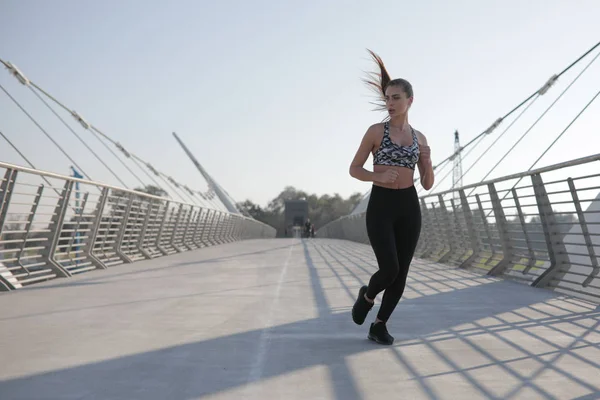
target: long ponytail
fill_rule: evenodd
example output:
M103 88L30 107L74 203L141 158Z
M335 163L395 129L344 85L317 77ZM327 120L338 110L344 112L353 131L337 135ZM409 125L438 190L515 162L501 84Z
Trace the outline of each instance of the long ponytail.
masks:
M408 98L413 97L413 92L412 85L407 80L399 78L392 80L381 57L371 50L367 49L373 59L378 66L379 72L367 72L368 78L362 80L367 84L368 88L376 94L377 98L374 102L370 102L377 106L377 110L386 110L385 99L385 92L388 86L401 86Z

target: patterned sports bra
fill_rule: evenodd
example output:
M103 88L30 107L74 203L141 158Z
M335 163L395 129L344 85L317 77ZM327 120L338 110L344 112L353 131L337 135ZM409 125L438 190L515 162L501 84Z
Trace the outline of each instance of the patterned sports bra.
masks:
M373 161L373 165L384 165L406 167L414 170L420 155L418 140L416 133L411 126L413 143L408 146L402 146L397 144L392 141L389 135L389 122L384 122L384 135L380 146L374 154Z

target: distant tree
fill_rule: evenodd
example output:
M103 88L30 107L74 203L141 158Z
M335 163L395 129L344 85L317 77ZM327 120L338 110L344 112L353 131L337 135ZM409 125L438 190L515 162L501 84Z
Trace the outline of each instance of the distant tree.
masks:
M131 195L131 193L121 190L115 190L113 189L109 195L108 202L111 206L113 213L120 211L122 212L126 207L126 205ZM169 194L161 188L153 185L147 185L141 188L139 187L132 189L136 192L162 197L166 198ZM133 195L135 200L137 200L143 203L148 203L148 198L141 195Z
M264 210L258 205L247 199L246 201L238 203L236 205L238 209L245 216L253 218L257 220L264 220L266 211Z
M161 188L154 185L146 185L145 187L141 188L136 188L133 190L140 192L160 197L168 197L168 192L167 192Z
M298 190L292 186L287 186L263 208L249 200L237 204L242 213L271 226L277 229L278 236L283 236L285 231L284 220L285 201L292 200L307 200L309 208L309 217L314 224L316 229L342 216L347 215L353 210L360 201L363 195L359 193L355 193L347 199L342 198L339 194L329 195L327 194L319 196L315 194L310 194L302 190Z

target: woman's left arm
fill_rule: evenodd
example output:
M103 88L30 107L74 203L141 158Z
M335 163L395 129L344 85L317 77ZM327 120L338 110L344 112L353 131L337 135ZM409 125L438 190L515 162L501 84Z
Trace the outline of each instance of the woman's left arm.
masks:
M423 188L427 190L431 189L434 183L434 173L431 158L431 150L429 146L426 138L423 134L419 132L420 139L419 142L420 154L418 164L419 171L421 184Z

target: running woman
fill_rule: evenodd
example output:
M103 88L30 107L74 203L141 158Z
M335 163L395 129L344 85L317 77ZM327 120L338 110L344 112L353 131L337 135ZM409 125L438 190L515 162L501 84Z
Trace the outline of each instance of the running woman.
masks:
M381 58L369 50L380 71L375 78L365 81L377 91L381 106L390 115L384 122L371 125L364 135L349 169L350 175L359 181L373 182L366 214L366 228L379 268L371 277L368 286L361 286L352 311L352 318L356 324L362 325L378 294L384 291L380 308L375 321L371 324L368 335L369 339L381 344L392 345L395 339L387 332L386 324L403 294L410 265L419 239L421 227L421 210L414 182L415 167L419 168L420 182L424 189L430 190L434 183L434 175L427 138L409 124L408 113L414 99L412 85L405 79L391 79ZM363 166L371 152L373 156L373 171L368 171Z

